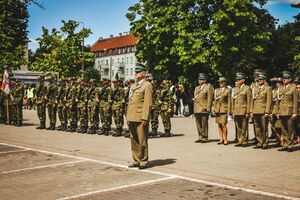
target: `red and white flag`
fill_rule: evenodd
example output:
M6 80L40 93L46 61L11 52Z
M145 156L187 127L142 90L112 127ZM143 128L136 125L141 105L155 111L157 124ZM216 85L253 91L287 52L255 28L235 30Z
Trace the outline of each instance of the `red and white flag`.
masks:
M10 93L9 80L9 74L6 68L3 75L3 80L1 88L4 92L5 91L6 94L9 94Z

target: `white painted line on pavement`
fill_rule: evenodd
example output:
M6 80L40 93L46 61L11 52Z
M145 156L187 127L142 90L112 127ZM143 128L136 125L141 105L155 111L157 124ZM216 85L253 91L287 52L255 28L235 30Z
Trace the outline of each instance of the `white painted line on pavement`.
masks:
M61 163L54 164L44 165L33 167L20 169L7 171L1 172L1 174L5 174L19 172L31 170L38 169L53 167L59 166L63 165L74 164L82 162L86 162L83 160L76 160L78 161L73 161Z
M20 150L16 150L8 151L4 151L0 152L0 156L1 154L5 154L14 153L21 152L30 151L26 149L22 149Z
M250 193L263 195L273 197L291 200L300 200L300 198L293 197L285 195L277 194L274 193L261 191L237 186L233 186L225 184L198 179L172 174L154 171L152 170L140 170L133 168L128 168L128 166L124 165L107 162L93 159L70 155L61 153L53 152L37 149L26 147L11 144L0 142L0 144L14 147L21 148L34 151L61 156L66 157L77 159L85 161L89 161L106 165L132 170L143 173L149 173L164 176L166 176L170 178L176 178L185 180L198 183L207 184L224 188L228 188L228 189L244 191Z
M130 188L140 186L156 183L168 180L175 179L174 177L164 177L166 178L162 178L151 180L146 181L133 184L129 184L121 186L115 187L110 188L101 190L93 191L76 195L62 198L56 200L66 200L75 199L91 195L98 194L102 193L107 192L118 190Z

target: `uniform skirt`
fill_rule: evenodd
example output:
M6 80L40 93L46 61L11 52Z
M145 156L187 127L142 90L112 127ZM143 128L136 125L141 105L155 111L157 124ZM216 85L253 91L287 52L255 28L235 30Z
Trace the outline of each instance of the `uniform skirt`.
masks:
M221 124L227 124L228 116L228 114L224 113L216 113L216 118L215 116L216 122L216 123Z

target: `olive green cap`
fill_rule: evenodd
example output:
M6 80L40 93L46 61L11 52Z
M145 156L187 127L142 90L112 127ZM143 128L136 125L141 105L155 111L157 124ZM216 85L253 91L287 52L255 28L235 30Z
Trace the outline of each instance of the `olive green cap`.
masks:
M207 80L207 75L203 73L199 73L198 76L198 80Z
M237 72L236 75L236 80L245 79L245 77L244 73L240 72Z
M263 74L262 73L258 74L257 78L260 80L265 80L266 78L267 77Z
M142 64L137 64L135 67L135 72L148 71L149 71L149 68L146 66Z
M227 82L227 79L224 77L219 77L218 81L216 82Z
M289 71L283 71L282 74L282 78L292 78L292 73Z

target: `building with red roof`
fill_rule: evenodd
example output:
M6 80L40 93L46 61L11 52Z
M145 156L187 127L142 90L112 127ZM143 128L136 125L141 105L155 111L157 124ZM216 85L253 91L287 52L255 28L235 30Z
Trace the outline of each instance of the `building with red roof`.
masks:
M136 45L139 39L127 33L123 33L116 37L111 36L108 38L100 38L96 43L92 45L91 50L95 56L95 68L99 70L101 74L101 79L105 78L107 79L114 80L118 78L126 80L135 79L134 68L137 61L136 56L135 58Z

